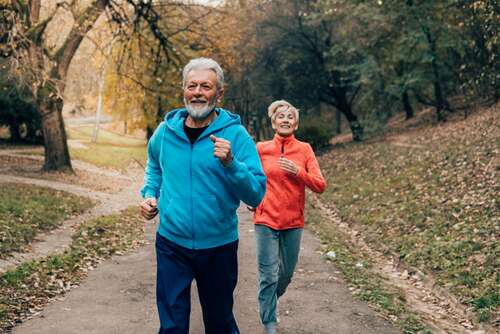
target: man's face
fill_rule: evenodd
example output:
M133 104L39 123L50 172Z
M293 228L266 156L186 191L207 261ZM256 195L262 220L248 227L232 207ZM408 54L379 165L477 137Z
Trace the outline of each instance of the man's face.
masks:
M214 108L218 98L222 97L223 90L217 91L216 82L216 73L213 71L208 69L206 70L191 70L187 76L184 89L184 101L186 108L193 119L203 119L207 117Z

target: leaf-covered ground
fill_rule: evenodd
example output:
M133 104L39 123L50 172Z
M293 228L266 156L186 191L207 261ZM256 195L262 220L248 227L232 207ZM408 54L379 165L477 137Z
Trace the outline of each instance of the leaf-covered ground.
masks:
M340 212L342 219L362 231L365 241L378 250L399 255L405 262L433 275L439 284L447 288L458 297L460 301L474 309L481 321L497 321L499 316L500 256L500 166L498 154L500 146L500 118L497 110L493 108L473 115L467 119L415 130L372 142L337 147L320 158L323 171L329 182L329 187L323 197L325 203L334 202Z
M74 215L80 214L93 205L91 200L64 192L54 190L40 187L9 183L7 184L1 184L2 191L0 191L0 258L4 258L14 251L19 251L34 239L38 233L52 230L60 226L63 221Z
M412 313L406 306L405 294L398 289L386 283L386 279L372 270L372 266L370 255L365 253L350 242L350 237L337 228L327 217L323 215L321 210L316 207L308 200L306 211L306 217L307 225L320 237L324 247L323 252L333 251L334 255L328 257L342 273L352 293L360 299L368 303L392 322L406 334L427 334L432 333L423 323L417 314Z
M20 266L1 275L0 280L0 334L13 327L16 322L36 313L52 299L78 285L88 271L93 269L100 261L111 256L136 248L143 241L144 223L137 213L138 207L131 207L120 214L102 217L83 223L74 235L72 244L68 250L61 254L55 254L42 259L24 263Z

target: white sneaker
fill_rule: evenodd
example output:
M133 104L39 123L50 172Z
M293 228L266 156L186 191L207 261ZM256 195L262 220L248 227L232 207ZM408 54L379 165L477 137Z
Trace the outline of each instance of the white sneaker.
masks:
M280 323L279 310L279 300L277 300L276 307L276 309L275 314L277 323Z
M277 324L273 322L271 323L264 324L264 329L266 334L278 334L277 329Z

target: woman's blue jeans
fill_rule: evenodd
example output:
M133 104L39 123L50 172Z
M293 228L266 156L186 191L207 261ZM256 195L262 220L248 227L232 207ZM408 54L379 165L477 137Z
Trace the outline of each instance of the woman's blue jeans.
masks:
M300 244L302 233L302 228L298 228L283 230L275 230L267 226L256 224L255 230L257 249L257 257L259 273L259 292L258 297L259 303L260 317L263 324L276 323L276 311L277 299L285 293L287 287L291 281L297 262L300 249Z

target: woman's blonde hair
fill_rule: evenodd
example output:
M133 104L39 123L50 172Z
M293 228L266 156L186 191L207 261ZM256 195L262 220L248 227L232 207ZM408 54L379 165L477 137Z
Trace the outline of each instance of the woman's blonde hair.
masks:
M282 111L289 110L293 113L295 117L297 122L299 121L299 110L294 107L293 105L288 102L284 100L278 100L271 103L268 108L268 116L272 119L270 120L274 121L277 115L278 111Z

